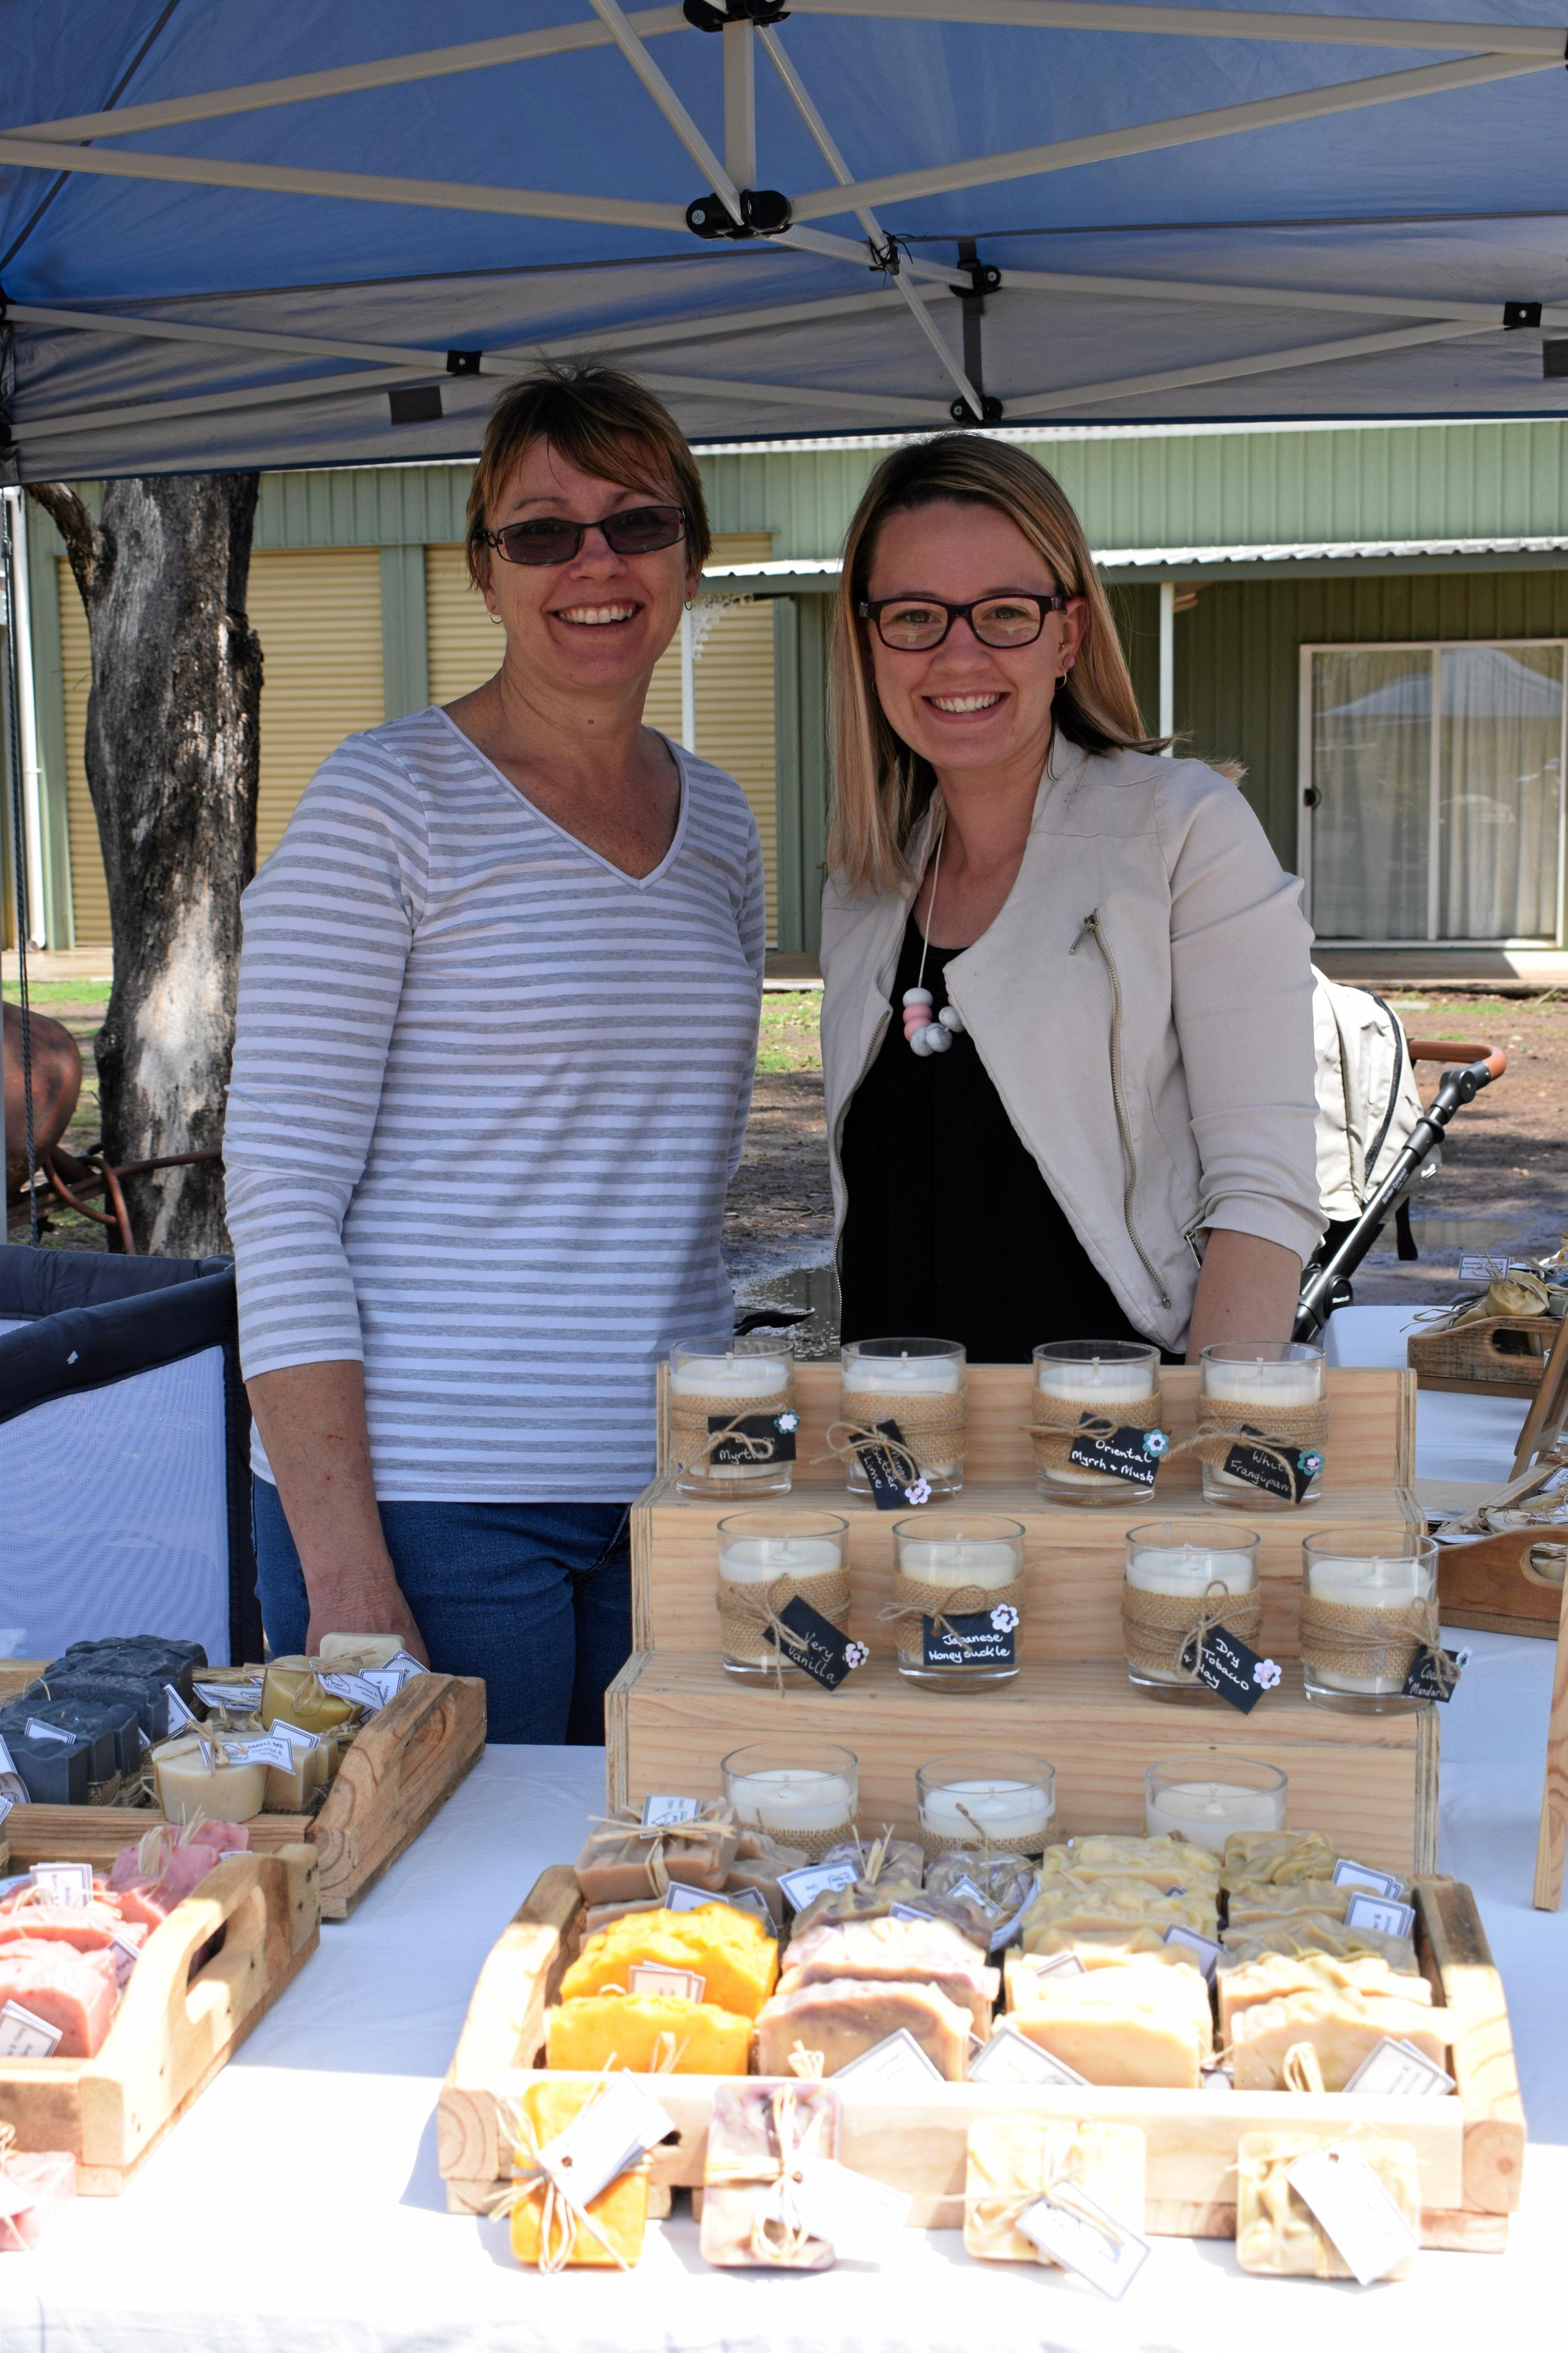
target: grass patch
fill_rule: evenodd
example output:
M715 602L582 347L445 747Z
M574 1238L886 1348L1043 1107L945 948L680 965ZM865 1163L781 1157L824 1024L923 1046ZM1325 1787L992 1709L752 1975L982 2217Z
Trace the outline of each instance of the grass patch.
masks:
M28 993L30 1006L40 1010L55 1010L61 1008L79 1008L86 1014L95 1014L100 1022L107 1005L111 987L110 979L87 976L73 980L30 980ZM8 977L4 984L3 994L6 1000L20 1003L20 983Z
M797 992L771 992L763 996L758 1060L758 1071L770 1074L820 1070L818 1027L821 995L820 990Z

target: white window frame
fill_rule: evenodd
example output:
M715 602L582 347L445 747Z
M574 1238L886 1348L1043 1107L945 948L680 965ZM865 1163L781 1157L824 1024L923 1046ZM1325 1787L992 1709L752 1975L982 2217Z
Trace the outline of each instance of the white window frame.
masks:
M1304 881L1303 905L1310 922L1313 920L1312 809L1307 796L1312 784L1312 659L1318 653L1427 652L1433 668L1432 712L1437 715L1439 658L1444 651L1483 647L1559 649L1564 659L1563 707L1559 760L1558 849L1554 933L1551 938L1536 934L1507 937L1441 937L1436 931L1440 882L1438 836L1440 815L1440 729L1433 723L1429 792L1428 930L1426 937L1337 937L1321 943L1326 949L1445 950L1484 947L1538 951L1563 943L1564 936L1568 818L1568 638L1506 636L1482 638L1387 640L1333 640L1305 642L1300 646L1297 807L1297 860Z

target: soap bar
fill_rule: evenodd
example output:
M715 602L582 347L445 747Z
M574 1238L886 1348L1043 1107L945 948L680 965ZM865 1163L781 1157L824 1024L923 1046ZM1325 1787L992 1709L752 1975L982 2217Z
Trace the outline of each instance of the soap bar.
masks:
M970 2011L973 2031L984 2040L991 2031L993 2009L999 1989L999 1971L983 1963L972 1942L948 1920L902 1921L887 1918L865 1922L819 1923L794 1937L784 1953L778 1989L780 1995L836 1978L867 1981L927 1983L937 1986L950 2000Z
M67 2201L76 2196L76 2160L69 2151L19 2152L12 2150L0 2165L0 2187L11 2194L0 2200L0 2253L31 2251L58 2221ZM25 2195L28 2202L17 2208L15 2200Z
M1270 2275L1347 2279L1355 2276L1305 2202L1289 2185L1287 2176L1298 2160L1323 2148L1323 2140L1286 2131L1243 2133L1238 2143L1236 2252L1242 2271ZM1421 2216L1417 2157L1413 2145L1384 2136L1358 2133L1346 2144L1369 2166L1413 2231L1419 2233ZM1407 2277L1415 2263L1412 2255L1384 2275L1393 2281Z
M0 1899L0 1952L18 1940L69 1947L87 1954L106 1949L120 1927L122 1911L116 1893L96 1889L88 1905L64 1905L50 1902L40 1887L30 1883Z
M1289 1883L1248 1883L1227 1891L1227 1924L1234 1927L1244 1927L1301 1916L1329 1921L1342 1921L1353 1895L1360 1891L1322 1879Z
M384 1668L405 1648L404 1638L394 1634L361 1634L331 1633L321 1638L316 1657L331 1672L362 1672L363 1667ZM349 1660L363 1662L363 1666L349 1667Z
M310 1658L294 1655L272 1660L266 1669L259 1713L264 1725L269 1727L279 1715L305 1732L324 1733L354 1718L360 1712L352 1702L325 1690Z
M719 1893L734 1861L739 1830L733 1808L726 1800L708 1800L696 1819L676 1826L643 1831L639 1815L629 1809L618 1809L592 1831L575 1865L579 1887L587 1904L595 1905L660 1894L667 1881Z
M1267 1884L1288 1884L1308 1880L1330 1880L1340 1856L1337 1848L1322 1832L1286 1831L1236 1831L1227 1838L1223 1858L1222 1883L1226 1888Z
M995 1910L998 1925L1014 1918L1037 1889L1039 1874L1035 1864L1025 1857L994 1850L985 1854L978 1848L948 1850L931 1859L926 1870L925 1887L928 1894L944 1895L966 1879Z
M1124 1928L1154 1928L1162 1934L1172 1925L1183 1926L1213 1941L1217 1938L1217 1914L1213 1895L1194 1891L1164 1896L1144 1882L1110 1877L1079 1886L1072 1875L1043 1883L1041 1892L1025 1916L1021 1936L1025 1951L1040 1949L1037 1938L1047 1929L1100 1930Z
M1119 1968L1029 1980L1020 1975L1021 2006L1009 2010L1009 2020L1021 2033L1095 2084L1195 2090L1213 2052L1212 2022L1206 1985L1200 1970L1173 1968L1156 1961L1133 1960Z
M1372 1928L1352 1928L1342 1923L1319 1920L1314 1915L1294 1915L1285 1920L1222 1932L1221 1941L1227 1954L1238 1959L1249 1959L1269 1952L1294 1954L1316 1952L1344 1957L1380 1954L1396 1972L1415 1972L1418 1966L1414 1944L1410 1939L1392 1937Z
M130 1702L67 1697L38 1700L19 1712L26 1719L68 1731L89 1744L88 1779L89 1786L104 1787L114 1783L124 1770L134 1776L141 1767L137 1710Z
M752 2266L817 2270L829 2268L836 2259L830 2244L792 2227L783 2175L805 2158L837 2158L841 2127L841 2096L826 2084L791 2081L715 2085L708 2129L700 2249L704 2261L717 2267Z
M642 2253L647 2225L649 2159L645 2156L590 2200L585 2210L616 2253L612 2253L577 2222L557 2200L554 2211L564 2217L572 2235L565 2266L615 2268L617 2255L625 2265L636 2265ZM521 2101L542 2150L556 2138L596 2094L596 2084L540 2079L526 2085ZM521 2263L537 2265L541 2259L546 2186L543 2181L519 2187L519 2199L511 2212L510 2229L512 2255ZM520 2147L515 2160L521 2169L531 2161L526 2149ZM552 2232L552 2253L563 2232L558 2222Z
M860 1877L870 1885L886 1877L920 1883L925 1869L925 1852L918 1841L884 1834L874 1841L848 1838L829 1848L819 1859L825 1865L853 1864Z
M247 1821L261 1811L265 1799L268 1767L258 1761L230 1762L220 1742L190 1733L154 1747L151 1757L158 1804L166 1820L178 1824L193 1823L197 1818Z
M1293 1955L1268 1954L1240 1964L1223 1960L1215 1973L1221 2042L1229 2042L1237 2016L1260 2003L1310 1990L1345 1991L1373 1999L1401 1998L1430 2007L1431 1989L1423 1977L1394 1971L1383 1956L1336 1957L1321 1954Z
M1127 1943L1101 1944L1085 1938L1064 1946L1060 1951L1026 1956L1009 1951L1004 1962L1008 2012L1037 2004L1041 1975L1030 1964L1036 1960L1075 1959L1083 1972L1120 1968L1131 1961L1146 1962L1153 1966L1184 1968L1201 1978L1203 1971L1201 1958L1190 1946L1164 1943L1149 1932L1151 1940L1144 1947ZM1069 1979L1075 1973L1069 1969L1064 1973Z
M47 2024L61 2030L61 2039L52 2056L62 2059L91 2057L100 2049L110 2026L119 1994L113 1961L107 1952L85 1952L61 1942L47 1944L19 1940L0 1945L0 2007L16 2000Z
M823 2074L830 2076L900 2029L906 2027L947 2082L964 2082L972 2020L968 2010L952 2003L935 1986L834 1979L775 1996L762 2010L757 2020L756 2052L758 2074L790 2076L790 2055L797 2044L823 2055Z
M1037 1957L1052 1957L1071 1953L1084 1968L1111 1966L1139 1955L1168 1956L1184 1951L1191 1960L1191 1949L1165 1944L1163 1927L1129 1925L1092 1929L1047 1924L1037 1927L1032 1940L1022 1948Z
M1173 1886L1215 1892L1220 1877L1219 1858L1207 1850L1173 1835L1142 1838L1117 1833L1083 1836L1046 1850L1042 1863L1042 1881L1068 1872L1078 1879L1143 1880L1162 1892Z
M659 2072L696 2074L733 2075L747 2073L752 2034L752 2020L716 2006L667 1996L606 1992L570 2000L546 2012L546 2056L549 2068L595 2071L609 2066L638 2073Z
M981 2260L1051 2263L1016 2227L1017 2217L1049 2188L1072 2183L1129 2229L1142 2235L1145 2217L1145 2137L1140 2128L1128 2125L1044 2120L1016 2113L976 2116L968 2128L963 2232L965 2252Z
M1395 1998L1370 1998L1342 1989L1310 1989L1244 2009L1237 2017L1231 2043L1236 2090L1281 2090L1286 2056L1294 2046L1310 2043L1316 2051L1326 2091L1338 2092L1384 2037L1406 2041L1440 2067L1446 2067L1451 2033L1443 2010Z
M593 1936L614 1921L633 1914L661 1911L665 1908L661 1899L654 1896L647 1896L634 1900L593 1905L586 1907L583 1923L584 1938Z
M840 1889L825 1889L796 1913L795 1922L795 1934L819 1923L872 1919L888 1916L895 1905L922 1905L924 1894L920 1876L909 1878L885 1874L874 1884L860 1881Z
M777 1981L778 1954L775 1941L753 1915L718 1904L679 1915L663 1910L626 1915L590 1937L562 1979L561 1997L564 2002L613 1987L635 1992L630 1972L640 1964L692 1971L703 1980L703 1998L725 2010L751 2019L755 2017Z
M26 1786L29 1800L35 1804L86 1805L89 1782L90 1746L76 1736L67 1742L26 1734L21 1724L14 1723L0 1715L0 1736L5 1738L16 1771Z

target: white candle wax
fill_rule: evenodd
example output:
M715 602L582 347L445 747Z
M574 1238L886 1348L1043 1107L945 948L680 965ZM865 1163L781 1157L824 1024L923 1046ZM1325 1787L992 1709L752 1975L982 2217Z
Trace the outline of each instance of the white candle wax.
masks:
M1036 1358L1036 1387L1040 1392L1113 1419L1116 1407L1148 1399L1154 1393L1156 1366L1147 1360L1069 1360ZM1124 1488L1125 1483L1113 1473L1089 1470L1068 1463L1050 1467L1047 1476L1052 1483Z
M1282 1828L1284 1818L1284 1791L1267 1791L1245 1785L1214 1781L1166 1785L1146 1799L1146 1827L1149 1836L1178 1835L1215 1853L1223 1853L1227 1838L1236 1831Z
M1430 1597L1427 1576L1421 1561L1348 1557L1312 1557L1307 1571L1307 1590L1315 1599L1329 1604L1387 1611L1404 1610ZM1328 1688L1361 1695L1389 1695L1403 1690L1403 1676L1356 1676L1326 1670L1309 1660L1313 1681Z
M1203 1394L1205 1400L1222 1406L1294 1409L1317 1405L1322 1397L1322 1361L1315 1359L1222 1361L1204 1360ZM1205 1466L1206 1476L1213 1484L1255 1499L1259 1492L1252 1482L1237 1478L1217 1465Z
M1013 1581L1018 1569L1014 1546L1003 1541L957 1537L900 1541L897 1561L900 1573L910 1580L937 1587L955 1588L969 1585L997 1588Z
M805 1768L779 1767L730 1779L727 1792L742 1825L772 1832L787 1843L792 1831L820 1831L851 1826L854 1810L849 1782L840 1775Z
M963 1358L912 1356L906 1354L896 1357L856 1357L844 1360L841 1368L841 1395L908 1393L910 1397L961 1394L966 1382ZM931 1461L925 1467L930 1476L942 1482L953 1478L957 1469L956 1461ZM857 1463L851 1467L851 1482L861 1489L868 1483Z
M737 1414L742 1413L748 1401L768 1398L791 1389L791 1360L764 1355L726 1354L671 1360L669 1391L672 1397L713 1397L733 1405ZM684 1477L742 1485L751 1482L779 1482L781 1475L779 1466L772 1462L712 1463L706 1455L691 1465Z
M1130 1556L1126 1570L1126 1583L1142 1591L1190 1599L1196 1610L1212 1583L1220 1582L1228 1595L1252 1591L1257 1582L1256 1565L1250 1553L1187 1546L1142 1549ZM1185 1684L1189 1680L1170 1670L1140 1667L1138 1672L1150 1680Z
M784 1577L816 1577L840 1567L841 1553L837 1543L826 1538L783 1537L751 1537L721 1539L720 1553L720 1576L727 1582L739 1585L761 1585Z
M975 1836L978 1844L977 1825L995 1838L1044 1837L1054 1813L1054 1799L1042 1785L1016 1779L997 1780L966 1779L923 1790L921 1802L921 1824L932 1834L946 1837Z

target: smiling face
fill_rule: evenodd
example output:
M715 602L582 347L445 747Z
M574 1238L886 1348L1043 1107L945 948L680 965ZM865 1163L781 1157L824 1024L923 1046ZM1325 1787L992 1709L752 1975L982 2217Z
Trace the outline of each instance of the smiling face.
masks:
M1026 646L1000 649L981 644L965 620L955 621L942 645L923 654L892 649L883 644L872 622L862 622L882 711L897 735L938 771L1005 769L1019 764L1043 767L1051 734L1051 706L1059 676L1077 655L1088 617L1084 599L1075 597L1065 610L1047 613L1040 637ZM1050 567L1022 530L997 509L977 503L945 500L889 515L877 541L868 581L868 600L923 596L958 606L1006 592L1056 593L1059 585Z
M552 683L572 692L616 692L644 684L679 626L683 602L696 593L699 578L684 539L647 554L617 555L598 532L589 532L574 558L555 565L512 565L492 550L484 594L487 607L505 628L508 659L536 683ZM584 472L544 440L530 444L485 519L489 528L542 517L587 523L639 506L680 502L671 485L655 480L624 485Z

